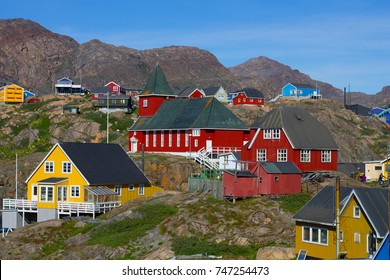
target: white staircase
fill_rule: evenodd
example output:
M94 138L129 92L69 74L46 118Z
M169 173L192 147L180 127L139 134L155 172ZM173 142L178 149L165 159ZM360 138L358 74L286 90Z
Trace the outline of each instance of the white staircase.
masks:
M211 152L206 150L204 147L201 149L196 153L194 153L194 157L193 155L194 160L201 164L210 169L218 170L219 168L219 164L211 159Z

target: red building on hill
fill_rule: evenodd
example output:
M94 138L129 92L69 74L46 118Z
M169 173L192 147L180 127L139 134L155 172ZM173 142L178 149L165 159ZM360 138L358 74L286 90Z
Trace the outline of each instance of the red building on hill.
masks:
M262 93L258 90L253 88L246 88L242 90L241 90L236 93L234 98L232 100L232 104L235 105L244 105L242 104L249 105L254 105L263 106L264 104L264 97Z
M254 162L294 162L297 167L303 172L325 170L337 170L338 146L330 132L324 125L319 122L304 109L293 107L280 107L269 112L258 121L251 125L251 133L253 136L250 141L243 148L241 154L242 160Z

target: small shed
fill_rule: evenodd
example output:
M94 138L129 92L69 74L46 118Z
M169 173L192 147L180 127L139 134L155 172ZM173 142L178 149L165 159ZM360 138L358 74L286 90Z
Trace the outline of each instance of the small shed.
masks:
M253 197L259 195L259 190L258 177L254 174L249 171L245 170L241 171L241 170L234 171L228 170L224 170L222 183L223 187L223 196L233 198L240 198Z

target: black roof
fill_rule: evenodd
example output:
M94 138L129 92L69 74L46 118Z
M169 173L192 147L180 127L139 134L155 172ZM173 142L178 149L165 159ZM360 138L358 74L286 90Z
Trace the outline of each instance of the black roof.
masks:
M180 90L175 90L174 93L179 97L187 97L193 92L198 89L200 92L201 90L199 88L195 87L185 87L187 88L178 89Z
M146 177L133 161L126 153L119 144L87 143L63 142L57 143L76 167L82 174L91 186L92 185L123 184L130 183L149 183L149 181Z
M236 172L232 170L224 170L224 172L226 172L232 175L236 175L238 177L245 178L243 177L250 178L254 178L258 176L254 174L247 170L237 170Z
M302 173L296 165L292 162L262 162L261 164L266 172L269 174L300 174Z
M340 206L341 212L346 205L348 197L352 194L356 196L360 206L366 214L368 219L376 231L378 236L383 237L388 230L388 190L384 189L359 187L354 188L348 187L340 187ZM305 205L293 216L294 220L334 226L336 221L335 216L335 186L326 186Z
M220 87L218 86L212 86L210 87L204 88L203 91L204 92L206 96L212 96L216 94Z
M254 88L244 88L244 89L237 91L239 92L243 92L245 93L247 97L258 98L264 98L264 96L262 92Z
M214 97L207 97L203 98L185 99L165 100L153 117L139 117L134 125L130 129L130 131L149 130L189 129L217 129L234 130L241 129L248 130L249 128L235 115Z
M90 86L89 92L90 90L91 94L98 93L104 93L102 94L110 93L111 89L110 87L106 86L92 86L91 88Z
M283 129L291 143L294 149L322 149L335 150L340 149L327 127L318 121L305 109L297 107L286 107L282 106L265 114L262 118L251 125L252 128L271 129Z

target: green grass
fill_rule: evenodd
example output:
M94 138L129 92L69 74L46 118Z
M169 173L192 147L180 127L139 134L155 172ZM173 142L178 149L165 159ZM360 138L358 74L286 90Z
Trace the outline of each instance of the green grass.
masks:
M154 204L146 204L139 207L135 210L140 214L140 217L134 218L127 218L102 225L94 229L90 234L90 239L88 240L88 244L102 244L107 246L116 247L125 245L132 241L136 240L139 236L143 236L149 230L153 229L168 217L176 214L178 210L176 207L160 203L156 203Z
M296 194L292 194L283 196L280 199L280 206L283 210L288 212L295 213L299 211L311 198L312 197L308 194L304 193L300 193Z
M193 255L198 254L211 255L222 256L227 259L239 256L245 259L255 259L257 252L259 248L265 246L256 245L252 244L243 246L237 245L230 245L224 242L218 243L208 242L208 241L199 239L195 237L175 237L172 243L172 249L176 255ZM268 247L271 244L267 244Z
M91 111L93 112L88 112L84 113L81 115L84 119L96 122L97 123L100 125L100 130L107 130L107 115L101 112L97 112Z

